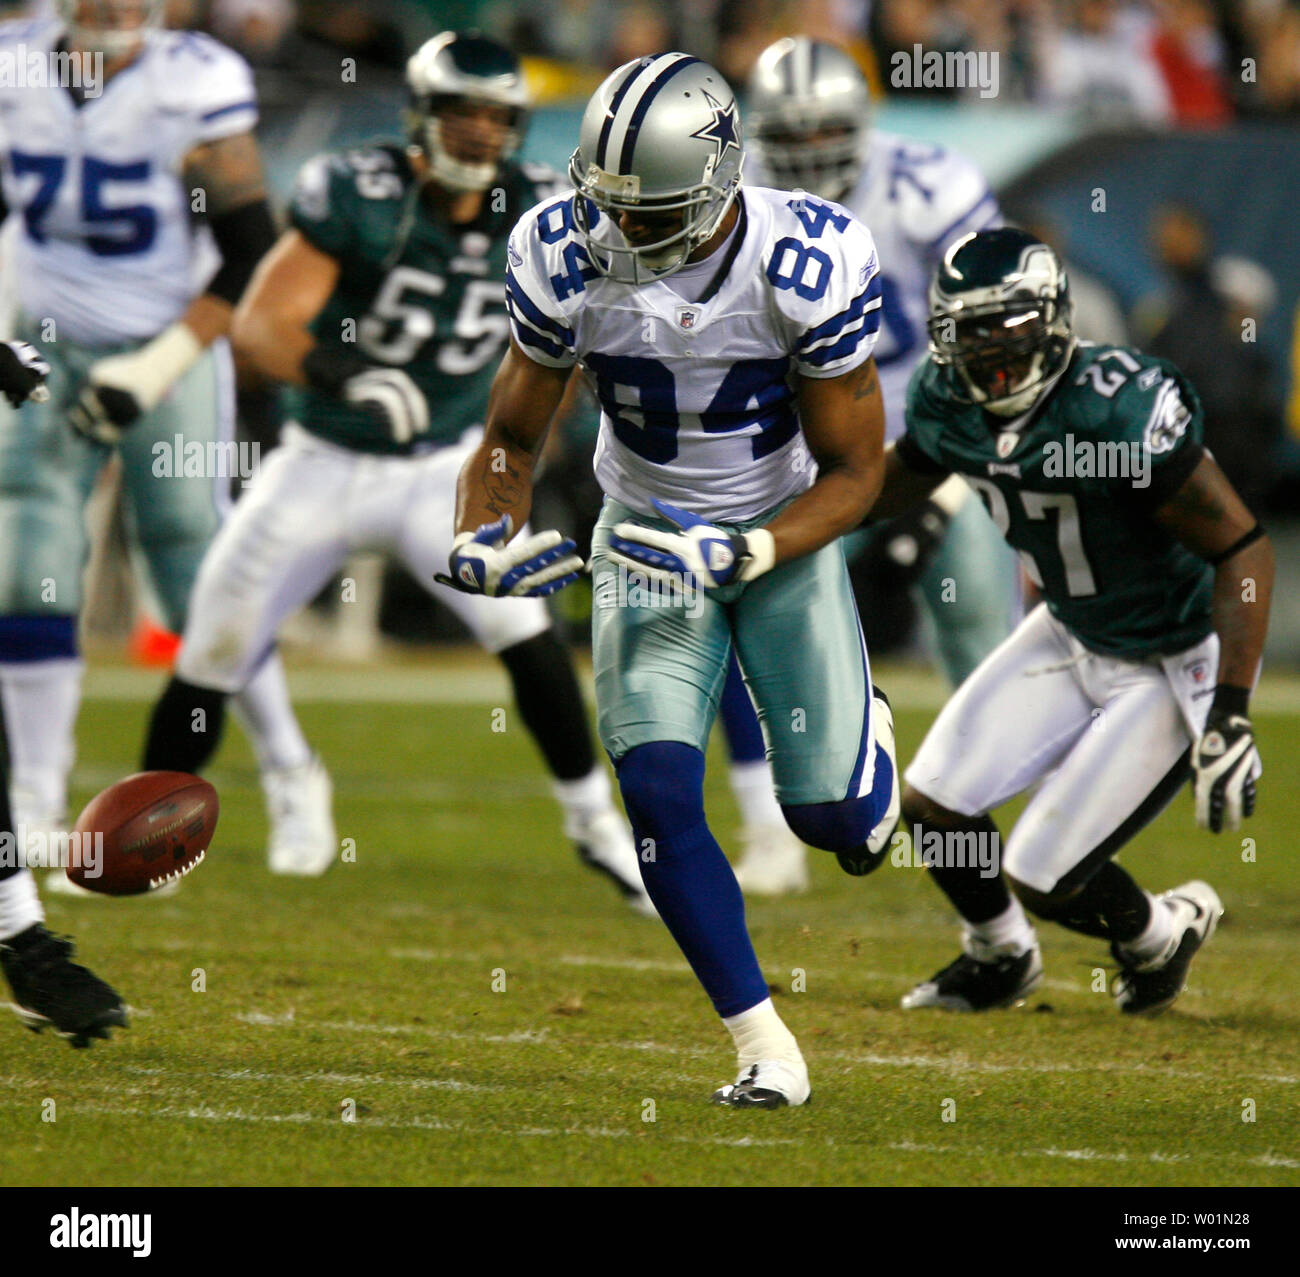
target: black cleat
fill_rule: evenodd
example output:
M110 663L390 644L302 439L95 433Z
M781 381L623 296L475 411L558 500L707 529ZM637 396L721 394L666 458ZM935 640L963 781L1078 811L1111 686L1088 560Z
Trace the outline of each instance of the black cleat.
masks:
M42 924L36 924L0 946L0 963L13 992L14 1008L27 1027L38 1033L48 1026L78 1049L88 1047L94 1038L108 1039L110 1027L127 1027L126 1005L113 989L87 969L70 961L73 947L69 939L52 935Z
M1121 1011L1126 1014L1153 1016L1167 1009L1183 991L1192 958L1211 937L1223 912L1222 902L1212 888L1202 881L1192 881L1157 897L1156 906L1169 909L1174 915L1173 935L1165 951L1156 958L1138 963L1118 945L1112 945L1112 953L1121 969L1113 982L1112 993Z
M796 1065L786 1061L765 1060L750 1066L735 1083L719 1088L711 1097L712 1103L735 1108L757 1108L772 1109L806 1104L812 1100L806 1068L801 1061Z
M1036 944L1021 955L1000 957L988 962L979 961L964 953L928 981L921 983L901 999L902 1009L936 1008L972 1012L1013 1005L1021 1001L1041 983L1043 970L1040 950Z

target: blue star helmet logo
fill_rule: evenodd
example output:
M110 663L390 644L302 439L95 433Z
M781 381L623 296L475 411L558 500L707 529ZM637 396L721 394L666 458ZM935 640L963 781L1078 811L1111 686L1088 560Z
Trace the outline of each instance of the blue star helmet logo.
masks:
M740 152L741 148L738 132L739 121L734 102L725 107L705 89L704 96L713 113L713 120L692 134L690 137L713 141L717 147L714 165L715 170L721 165L728 148L733 148Z

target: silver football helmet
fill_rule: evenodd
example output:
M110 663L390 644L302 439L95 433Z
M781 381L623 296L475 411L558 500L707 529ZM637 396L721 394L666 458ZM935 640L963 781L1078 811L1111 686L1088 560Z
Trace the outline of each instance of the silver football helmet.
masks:
M408 60L406 76L411 96L408 120L411 141L428 158L430 177L452 191L479 191L487 189L496 178L499 164L519 147L530 99L517 56L505 46L481 35L446 31L428 41ZM485 102L508 109L509 123L501 149L495 156L478 159L462 159L451 154L446 144L444 116L463 103Z
M569 175L580 196L574 200L574 225L596 270L612 278L638 286L680 270L693 250L715 235L741 184L744 153L740 119L733 92L716 69L695 57L674 52L630 61L610 74L592 97L582 119L579 144L570 161ZM659 238L627 240L618 225L621 214L638 213Z
M85 50L101 53L110 60L127 57L141 45L149 32L161 28L164 18L165 0L57 0L57 13L74 45Z
M800 188L828 199L841 199L855 180L865 160L870 131L871 101L867 81L851 56L836 45L802 36L779 39L761 53L748 84L747 113L754 154L774 185L788 189Z

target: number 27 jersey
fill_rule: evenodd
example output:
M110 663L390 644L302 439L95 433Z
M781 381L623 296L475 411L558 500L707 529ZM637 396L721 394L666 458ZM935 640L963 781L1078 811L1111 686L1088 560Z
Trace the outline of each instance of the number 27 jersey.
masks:
M593 383L603 412L594 470L605 493L646 515L655 497L716 521L738 523L758 519L811 485L816 471L801 430L796 395L798 377L829 378L847 373L870 357L879 327L880 288L875 248L868 230L845 209L831 201L751 186L739 194L740 214L733 239L714 253L722 278L695 302L673 291L671 277L635 287L603 276L593 267L573 224L573 192L539 205L519 220L509 242L506 296L514 339L526 356L556 369L580 363Z

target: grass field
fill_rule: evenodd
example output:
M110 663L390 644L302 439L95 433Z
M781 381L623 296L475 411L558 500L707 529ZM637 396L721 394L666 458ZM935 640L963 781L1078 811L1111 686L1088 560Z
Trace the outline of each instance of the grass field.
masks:
M340 838L355 839L355 857L316 882L277 880L265 872L261 792L242 736L233 729L212 776L223 798L220 828L207 862L170 900L47 901L50 927L73 934L86 961L117 985L134 1008L131 1029L85 1053L0 1021L0 1183L11 1184L446 1184L571 1185L1300 1184L1300 876L1295 873L1300 685L1274 682L1260 693L1256 718L1266 768L1250 863L1239 838L1197 831L1186 792L1124 857L1152 890L1200 876L1215 884L1229 911L1177 1008L1156 1021L1127 1022L1092 985L1104 946L1043 926L1048 981L1024 1008L975 1018L899 1011L898 996L956 955L956 930L921 870L888 867L864 882L844 877L830 857L816 859L810 894L749 906L750 927L780 1010L800 1039L813 1076L813 1104L777 1113L721 1110L705 1102L711 1088L733 1078L732 1047L662 925L637 919L571 853L522 728L493 733L491 709L506 704L492 665L459 654L438 664L371 671L304 670L295 679L303 722L334 773ZM161 676L93 669L79 731L76 803L134 768L149 693ZM940 689L928 676L877 671L897 703L901 755L910 759L931 717ZM720 753L710 769L710 809L725 846L734 847L735 817Z

